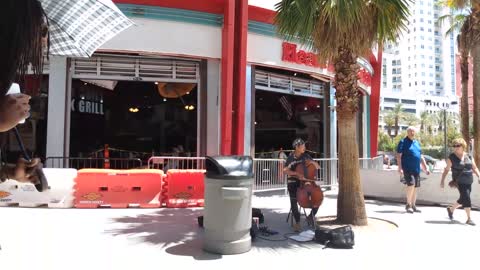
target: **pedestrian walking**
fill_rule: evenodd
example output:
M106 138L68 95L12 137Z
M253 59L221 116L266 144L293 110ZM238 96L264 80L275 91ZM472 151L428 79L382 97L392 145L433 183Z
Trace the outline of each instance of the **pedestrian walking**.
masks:
M420 172L422 167L426 174L429 175L430 173L427 168L426 163L421 153L421 147L419 142L415 138L416 128L411 126L407 128L407 136L400 141L397 148L398 171L401 177L403 176L404 182L406 186L406 206L405 208L408 213L421 212L416 206L416 189L420 187Z
M463 138L458 138L453 141L454 152L449 155L447 161L447 165L442 175L440 186L444 189L445 183L445 179L449 171L451 170L453 179L448 185L458 189L460 196L458 200L454 204L447 207L447 214L452 221L454 212L458 207L463 206L467 216L466 224L474 226L475 224L471 219L470 213L471 209L471 199L470 194L472 189L473 175L474 173L478 178L478 182L480 185L480 173L475 163L474 159L469 156L467 152L467 144Z

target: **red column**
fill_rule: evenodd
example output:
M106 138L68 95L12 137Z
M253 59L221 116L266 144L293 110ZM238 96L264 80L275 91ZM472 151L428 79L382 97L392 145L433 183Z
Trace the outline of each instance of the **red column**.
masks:
M222 155L230 155L232 151L232 104L233 82L233 72L234 50L234 35L235 13L235 0L225 0L224 17L224 23L222 31L222 49L221 72L221 102L220 106L221 114L221 130L220 153Z
M382 48L379 48L376 60L373 53L370 58L370 62L373 68L374 72L372 79L371 89L370 104L370 156L374 158L377 154L378 146L378 131L380 100L381 81L382 67Z
M242 155L244 152L244 142L245 120L245 107L246 75L247 53L248 20L248 0L235 0L235 36L234 59L234 67L233 74L235 74L233 84L233 120L232 143L232 154Z

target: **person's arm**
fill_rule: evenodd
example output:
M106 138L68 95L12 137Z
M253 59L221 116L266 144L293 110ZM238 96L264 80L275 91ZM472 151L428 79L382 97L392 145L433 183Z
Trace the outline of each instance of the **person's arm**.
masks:
M291 170L290 166L286 166L283 170L283 172L289 176L296 177L300 179L304 178L303 177L303 175L301 175L296 172L292 170Z
M396 155L397 159L398 171L402 176L403 172L402 165L402 160L403 144L403 140L401 140L398 145L397 148L397 153Z
M478 182L480 185L480 172L477 166L476 165L474 158L470 159L472 160L472 167L473 171L477 177L478 178Z
M429 171L425 160L422 154L421 157L421 164L424 171L428 176L430 173L430 171Z
M0 172L0 179L3 181L10 179L15 180L19 182L29 182L34 183L38 180L35 174L35 170L37 166L41 163L39 158L34 158L29 162L23 159L18 160L17 164L5 164L1 167Z
M447 165L444 170L442 174L440 186L442 187L440 188L444 188L445 177L446 177L451 168L452 164L451 160L448 157L447 161Z
M295 171L291 170L291 167L293 160L292 156L288 156L286 161L285 164L285 169L284 167L283 172L289 176L298 177L299 177L297 173Z
M22 94L11 94L4 97L0 99L0 132L4 132L9 130L13 128L22 120L29 116L30 107L29 103L30 99L30 96Z

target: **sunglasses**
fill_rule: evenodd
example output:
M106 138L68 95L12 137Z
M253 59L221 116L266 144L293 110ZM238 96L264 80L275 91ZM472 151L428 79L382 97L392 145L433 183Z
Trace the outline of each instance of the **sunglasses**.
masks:
M452 146L456 148L458 147L462 147L462 145L460 144L456 144Z

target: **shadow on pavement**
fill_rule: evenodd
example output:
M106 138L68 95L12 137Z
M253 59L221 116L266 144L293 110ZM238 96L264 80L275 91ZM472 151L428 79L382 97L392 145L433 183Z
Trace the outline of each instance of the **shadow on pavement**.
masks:
M425 223L430 224L439 224L443 225L447 224L458 225L467 225L463 223L456 220L426 220Z
M406 214L407 212L403 210L377 210L373 212L379 213L392 214Z
M128 216L112 219L112 223L115 227L106 231L106 233L116 236L125 236L134 241L158 245L168 253L173 255L184 256L189 256L197 260L217 260L222 258L222 255L214 254L203 251L202 247L203 243L203 229L198 226L197 217L203 214L203 209L195 209L187 208L181 209L165 208L150 214L144 214L136 216ZM282 249L317 248L324 247L314 242L298 242L286 238L292 234L290 224L286 222L288 212L283 209L262 209L265 219L265 223L261 226L266 226L270 229L279 233L275 235L260 235L252 244L252 249L265 249L273 251ZM302 228L305 230L310 229L306 224L302 215Z
M137 241L158 245L162 248L166 248L166 252L177 255L190 256L198 260L212 260L221 259L222 255L211 254L203 251L201 247L202 242L200 237L203 233L202 229L198 227L197 217L203 214L203 209L188 208L182 209L165 208L150 214L146 214L135 216L129 216L112 219L112 223L119 225L119 228L108 230L107 233L117 236L125 236Z

